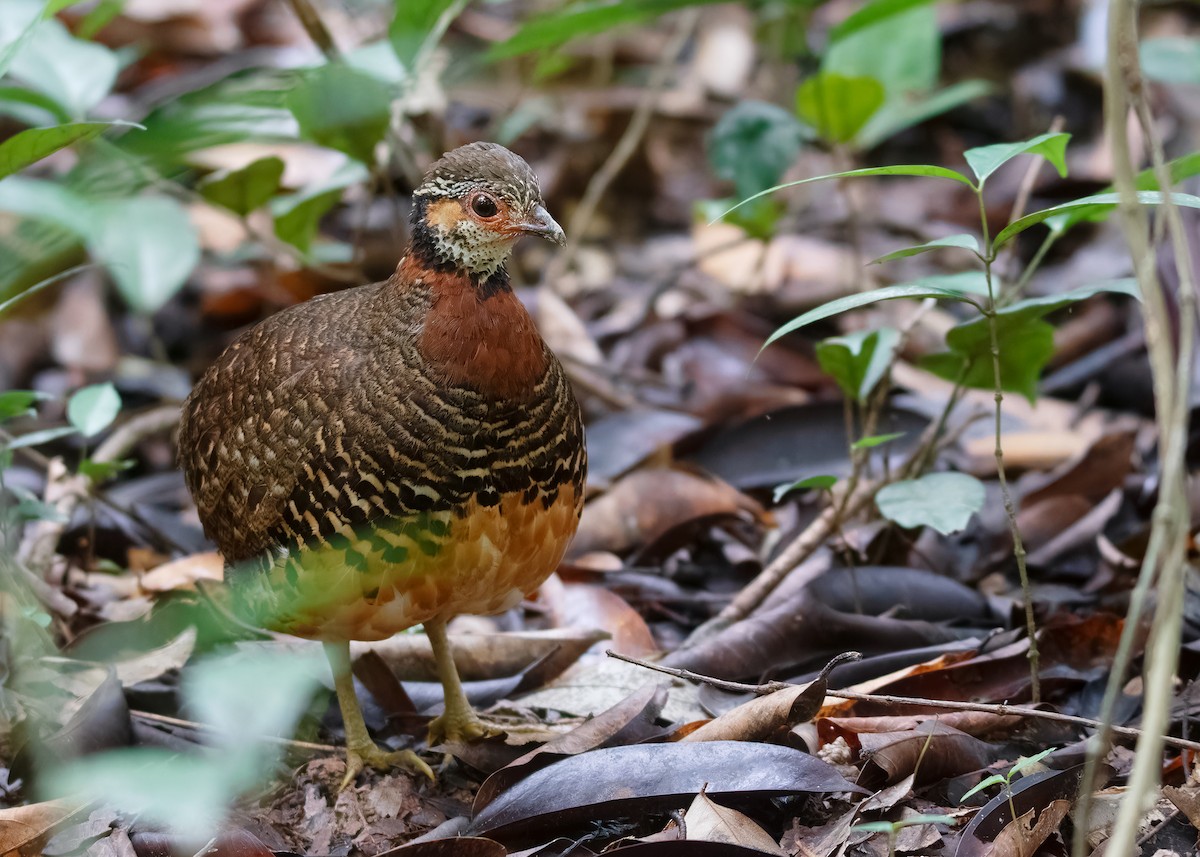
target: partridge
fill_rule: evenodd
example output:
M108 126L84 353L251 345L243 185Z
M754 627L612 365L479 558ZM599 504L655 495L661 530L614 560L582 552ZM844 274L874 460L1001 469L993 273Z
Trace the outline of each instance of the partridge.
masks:
M555 569L579 523L586 467L581 415L566 375L510 286L505 264L518 237L534 234L563 245L564 233L545 208L535 174L524 160L498 144L473 143L447 153L431 167L413 195L410 245L390 280L316 298L276 314L239 337L202 376L184 405L179 438L181 463L206 533L221 549L237 610L261 627L324 642L345 726L348 782L365 766L405 765L433 775L414 752L386 753L368 735L350 673L349 640L378 640L420 623L428 635L445 693L445 709L430 725L430 742L476 739L487 732L464 694L447 642L446 621L461 613L492 614L514 607Z

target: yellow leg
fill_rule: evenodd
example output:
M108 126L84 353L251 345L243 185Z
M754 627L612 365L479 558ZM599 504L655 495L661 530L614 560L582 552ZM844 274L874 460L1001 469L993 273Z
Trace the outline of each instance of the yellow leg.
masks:
M423 624L436 660L440 680L443 686L445 701L444 712L430 722L428 743L432 746L448 741L457 742L466 742L486 737L493 733L480 720L471 707L463 690L447 639L445 621L430 621Z
M356 696L351 669L349 642L328 642L323 645L331 666L337 695L343 719L347 746L347 771L339 789L345 789L366 766L384 770L396 767L404 767L433 779L434 775L430 767L411 750L392 752L382 750L370 737Z

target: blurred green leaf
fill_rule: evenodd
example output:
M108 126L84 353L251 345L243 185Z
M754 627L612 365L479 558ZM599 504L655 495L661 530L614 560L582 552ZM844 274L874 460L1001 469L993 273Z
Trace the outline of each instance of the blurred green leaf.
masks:
M86 123L75 123L43 128L31 128L20 132L0 144L0 180L73 143L93 138L113 125L125 123L90 122Z
M761 101L743 100L725 112L713 128L708 138L708 157L717 177L733 182L739 197L746 197L764 190L777 183L782 175L795 160L804 142L804 130L793 115L778 106Z
M123 471L130 469L136 463L130 459L123 459L115 461L95 461L86 457L78 466L78 472L96 484L103 483Z
M822 59L821 71L849 77L870 77L882 83L890 101L915 93L927 93L937 84L941 61L940 34L932 2L911 3L894 0L877 0L864 7L831 34L831 42Z
M888 100L856 135L855 142L860 150L871 149L885 140L907 129L989 93L995 88L985 81L969 80L955 83L929 94L911 94Z
M820 367L834 379L847 397L861 403L865 401L888 370L900 339L899 331L890 327L882 327L872 330L863 330L825 339L816 345L816 354Z
M0 78L6 74L14 58L32 35L36 26L44 19L49 2L44 3L39 0L6 0L5 4L4 15L0 15Z
M1067 175L1066 147L1071 135L1067 133L1047 133L1023 142L997 144L970 149L964 152L964 158L977 177L979 186L982 187L987 178L1003 165L1013 158L1023 154L1039 155L1046 158L1056 169L1062 178Z
M426 41L438 42L446 29L454 7L462 5L454 0L399 0L395 4L395 13L388 32L393 51L405 69L412 70L416 59Z
M279 189L285 165L280 157L271 156L259 159L240 169L223 171L208 177L198 185L198 190L209 201L243 216L265 204Z
M979 480L966 474L954 472L929 473L917 479L900 481L881 488L876 495L876 504L882 516L905 528L930 527L945 536L966 528L971 516L982 508L985 497L985 488Z
M994 248L998 249L1017 235L1035 225L1045 222L1059 234L1080 220L1060 215L1081 215L1089 219L1102 218L1114 209L1120 200L1120 194L1113 192L1089 196L1026 215L1011 223L998 233L993 242ZM1169 196L1176 206L1191 208L1200 208L1200 197L1189 194L1174 192ZM1158 191L1140 191L1136 193L1137 202L1144 205L1158 205L1164 201L1165 195Z
M773 494L773 502L778 503L788 494L793 491L806 489L829 490L837 483L838 477L831 475L817 475L802 479L792 483L786 483L775 487Z
M959 248L969 250L975 253L979 252L978 239L972 234L962 233L932 240L926 243L897 250L874 259L870 264L877 264L901 258L909 257L939 249L950 248Z
M363 165L355 161L346 161L327 181L315 183L295 193L273 199L270 205L277 237L307 254L309 254L321 217L339 201L345 188L366 179L369 173Z
M859 131L884 103L886 96L884 85L873 77L863 76L851 77L825 71L804 80L796 92L796 110L801 119L813 127L822 139L836 143L850 142Z
M852 449L869 449L877 447L902 437L907 433L904 432L890 433L863 437L851 444Z
M76 38L55 17L38 22L12 57L8 72L12 77L53 99L73 118L83 117L111 91L120 67L116 54L105 46Z
M574 38L598 34L619 26L645 22L672 11L693 6L708 5L722 0L615 0L583 0L559 8L525 22L512 37L493 46L486 55L491 59L499 59L559 46Z
M981 781L962 795L959 801L960 803L968 799L968 798L984 789L996 785L1008 785L1004 776L998 774L994 774Z
M102 383L81 388L69 398L67 406L67 417L72 426L86 438L91 438L108 428L119 413L122 403L120 395L112 383Z
M1039 763L1057 749L1056 747L1050 747L1028 757L1021 756L1018 760L1010 769L1008 775L1010 779L1022 771Z
M27 416L33 414L33 407L36 402L46 400L49 396L38 391L26 390L11 390L0 392L0 423L21 416Z
M44 429L23 434L4 445L9 449L35 446L78 433L77 429L71 426Z
M909 298L929 298L955 300L975 304L966 292L940 287L921 284L903 284L885 287L867 292L854 294L828 302L805 313L780 327L767 338L763 349L783 336L809 324L855 309L881 301Z
M947 178L975 187L974 183L961 173L943 167L931 165L897 165L893 166L864 168L817 176L774 186L744 199L720 216L723 217L732 211L758 198L781 190L814 182L833 179L878 176L911 176Z
M768 240L775 235L777 223L786 209L779 201L770 197L760 197L747 205L730 209L735 199L725 198L710 200L702 200L696 203L696 214L702 221L713 222L719 220L738 227L745 231L749 237L764 241Z
M96 201L91 204L91 215L94 219L88 240L93 255L106 265L126 302L137 312L153 313L163 306L184 284L200 259L200 250L198 236L183 206L170 197L144 195L125 199Z
M34 127L69 122L71 118L55 100L28 88L16 86L0 86L0 115L9 115L21 124Z
M328 64L311 71L287 96L286 103L299 124L301 136L320 145L341 151L366 164L374 164L376 146L383 138L389 125L393 88L373 76L340 64Z
M227 804L236 796L221 759L140 747L107 752L79 759L47 772L45 786L49 794L75 796L86 801L101 801L105 805L143 816L147 822L164 827L189 841L204 845L224 820Z
M127 134L120 138L121 148L128 154L136 155L161 169L171 168L185 161L188 154L194 151L224 144L252 141L294 141L298 135L298 125L285 103L288 94L301 80L304 71L297 69L254 69L235 74L215 83L185 94L158 107L141 120L146 130L135 135Z
M1180 37L1161 37L1143 40L1139 47L1140 62L1143 73L1146 77L1166 83L1200 85L1200 39Z
M1037 384L1042 371L1054 352L1054 328L1042 319L1050 313L1102 293L1124 294L1136 297L1136 281L1129 278L1082 287L1063 294L1029 298L999 309L996 313L997 340L999 348L1001 389L1024 395L1031 403L1036 402ZM980 317L955 326L945 336L950 351L927 356L921 363L922 367L947 380L957 380L961 377L965 386L981 389L994 389L995 381L990 332L986 318Z

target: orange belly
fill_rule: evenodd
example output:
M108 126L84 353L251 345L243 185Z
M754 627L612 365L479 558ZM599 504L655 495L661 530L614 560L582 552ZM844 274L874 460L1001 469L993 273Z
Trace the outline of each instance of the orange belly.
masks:
M324 544L277 557L265 570L231 569L227 575L248 618L260 626L308 638L326 640L379 640L419 623L465 613L490 614L509 609L533 592L557 567L577 527L582 500L568 483L548 508L539 500L526 504L519 493L504 495L497 506L480 506L472 501L463 514L452 512L430 513L408 519L383 519Z

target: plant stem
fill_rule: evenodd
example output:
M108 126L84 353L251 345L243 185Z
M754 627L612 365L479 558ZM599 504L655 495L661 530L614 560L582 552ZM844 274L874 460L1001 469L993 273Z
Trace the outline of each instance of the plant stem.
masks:
M998 325L996 313L997 307L992 268L995 258L995 251L991 244L981 186L978 191L985 256L984 262L988 299L985 315L989 332L994 381L995 417L995 455L997 474L1013 544L1013 553L1016 563L1023 595L1026 628L1030 646L1029 653L1031 701L1035 704L1040 702L1039 656L1032 593L1026 565L1026 551L1020 534L1003 458L1002 437L1002 408L1003 398Z

